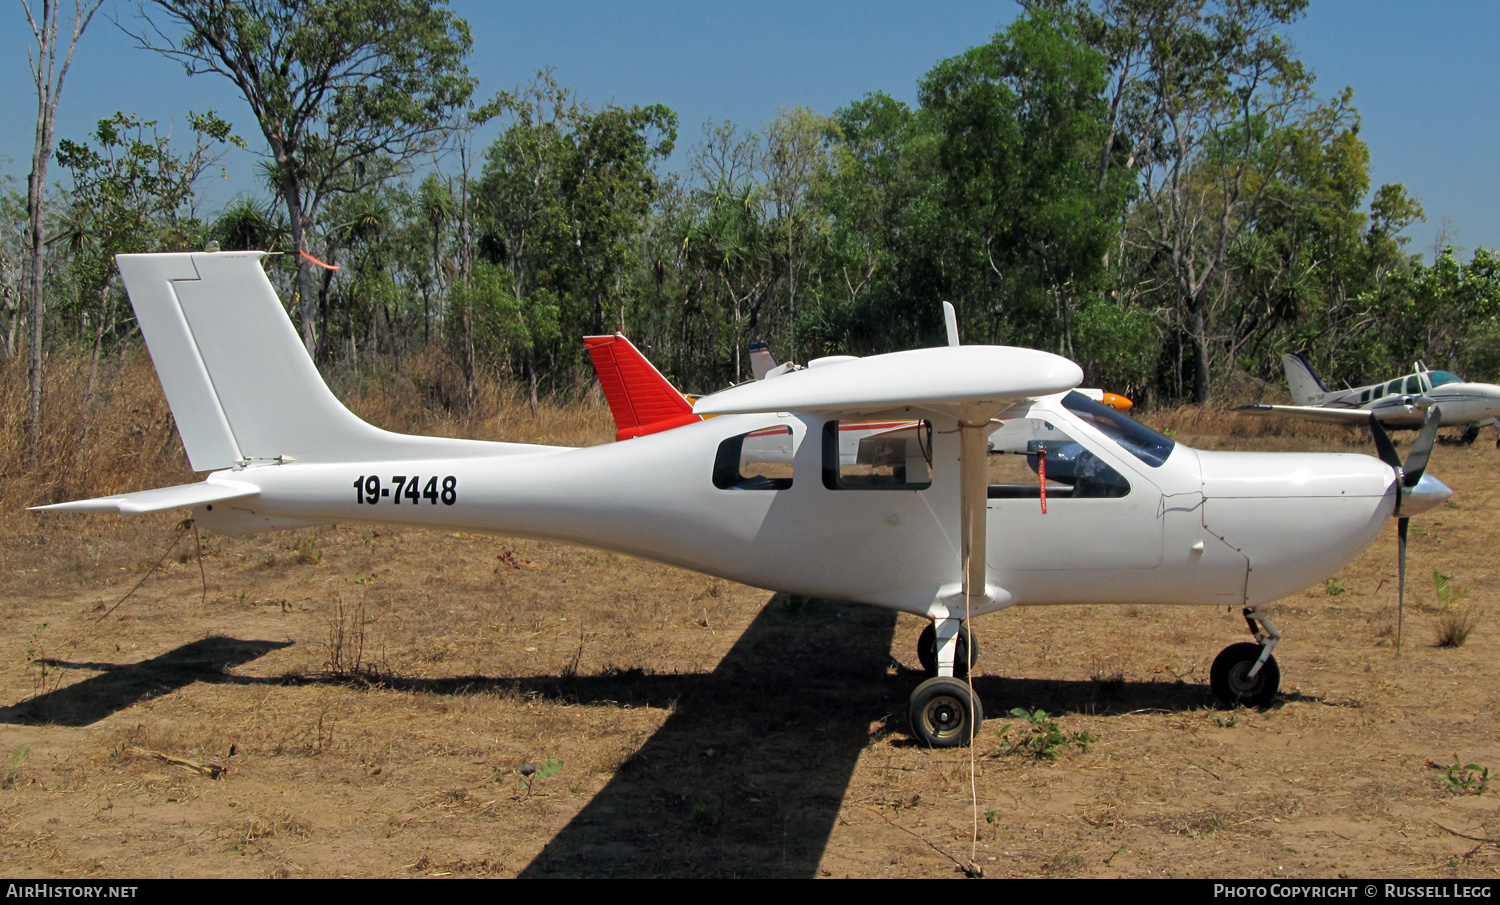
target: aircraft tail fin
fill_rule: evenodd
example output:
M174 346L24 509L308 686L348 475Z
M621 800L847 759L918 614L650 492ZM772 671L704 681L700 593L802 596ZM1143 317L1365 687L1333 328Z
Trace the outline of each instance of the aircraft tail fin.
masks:
M777 367L774 355L770 352L768 344L764 341L754 341L749 344L749 355L755 379L763 380L770 371Z
M1319 405L1322 397L1330 392L1320 379L1304 352L1282 355L1283 362L1291 395L1295 404L1299 406Z
M621 334L585 337L585 342L617 427L616 441L664 431L701 420L700 416L693 414L691 403Z
M272 462L344 462L509 454L539 449L524 445L410 436L383 431L359 419L332 394L304 348L262 266L262 252L119 255L118 264L193 470L204 471Z

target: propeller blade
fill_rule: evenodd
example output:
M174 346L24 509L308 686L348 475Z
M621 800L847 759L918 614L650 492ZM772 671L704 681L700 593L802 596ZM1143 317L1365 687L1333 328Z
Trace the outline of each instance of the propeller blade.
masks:
M1398 620L1396 646L1397 654L1401 651L1404 614L1404 591L1407 551L1407 539L1409 518L1399 518L1398 523Z
M1378 457L1387 464L1399 471L1402 467L1402 463L1388 434L1373 412L1369 417L1369 423L1376 447Z
M1424 472L1435 441L1440 419L1440 410L1435 406L1427 410L1424 420L1424 424L1409 452L1403 472L1403 486L1408 489L1416 486Z

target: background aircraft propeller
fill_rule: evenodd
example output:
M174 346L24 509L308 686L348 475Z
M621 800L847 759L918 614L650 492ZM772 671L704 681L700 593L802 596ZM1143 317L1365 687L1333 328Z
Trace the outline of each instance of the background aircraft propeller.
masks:
M1439 409L1435 406L1426 409L1423 426L1412 444L1406 462L1402 462L1389 436L1373 413L1369 420L1379 458L1394 468L1398 476L1398 488L1394 513L1398 520L1398 610L1397 651L1400 652L1404 617L1404 594L1409 516L1402 515L1403 499L1420 481L1427 465L1436 437L1440 419Z

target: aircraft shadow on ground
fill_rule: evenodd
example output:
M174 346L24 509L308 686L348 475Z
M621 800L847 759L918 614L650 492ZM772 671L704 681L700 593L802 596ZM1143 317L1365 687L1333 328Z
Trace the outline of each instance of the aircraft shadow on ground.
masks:
M155 658L131 664L76 662L53 659L35 661L50 670L88 669L102 673L67 686L47 690L15 705L0 708L0 723L45 723L73 727L87 726L142 701L162 695L197 682L238 682L226 671L293 643L213 637L186 644ZM43 673L38 684L51 684Z
M816 601L795 601L777 594L768 603L711 674L665 675L619 669L595 676L405 678L390 675L245 677L227 671L291 643L208 637L136 665L40 660L53 670L88 669L103 673L0 709L0 722L86 726L137 703L200 681L223 684L367 684L392 690L457 695L510 690L583 705L670 708L672 712L653 736L623 762L606 786L556 835L522 872L521 876L657 877L810 877L816 873L860 755L873 739L892 732L909 745L904 714L908 694L923 675L891 661L895 613L872 607ZM985 751L1012 708L1105 716L1147 710L1188 712L1208 705L1207 688L1189 681L1115 683L980 676L974 682L989 718L978 742Z
M1156 682L1141 682L1013 678L981 675L975 678L974 687L984 707L987 729L991 722L1011 718L1011 711L1016 708L1032 711L1042 709L1054 716L1069 714L1107 716L1144 711L1185 712L1212 706L1211 693L1206 685L1180 680Z
M525 877L591 876L596 877L809 877L815 875L861 752L871 740L872 726L888 717L892 703L888 665L896 614L875 608L815 601L799 605L779 594L769 602L711 674L695 677L681 692L669 717L647 742L622 764L610 781L520 874Z

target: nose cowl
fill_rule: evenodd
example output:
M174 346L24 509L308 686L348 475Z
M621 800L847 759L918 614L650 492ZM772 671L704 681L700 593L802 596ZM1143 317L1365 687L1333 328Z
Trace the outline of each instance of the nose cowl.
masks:
M1404 490L1400 508L1400 515L1404 517L1426 511L1449 499L1453 492L1448 486L1431 474L1424 473L1414 487Z

